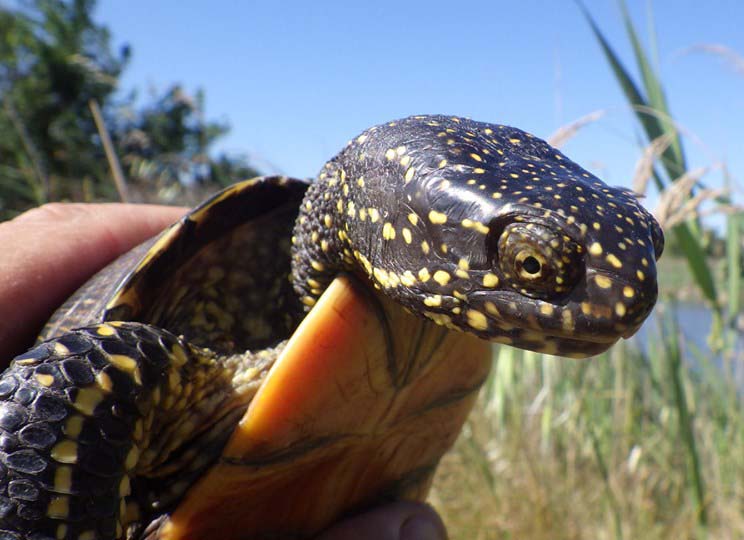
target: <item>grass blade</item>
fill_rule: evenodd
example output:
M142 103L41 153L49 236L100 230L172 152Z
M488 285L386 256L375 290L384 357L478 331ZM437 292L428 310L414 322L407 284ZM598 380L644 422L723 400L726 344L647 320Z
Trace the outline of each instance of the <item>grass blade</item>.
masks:
M658 77L652 67L639 40L624 0L619 1L625 27L633 48L637 64L643 80L649 106L653 109L662 113L651 122L656 125L661 134L668 134L671 138L671 145L663 154L662 162L671 180L684 173L686 165L678 133L674 125L668 120L670 116L666 98ZM654 139L659 135L651 136L647 129L649 138Z
M680 434L687 453L692 485L692 491L697 509L699 524L705 527L708 521L706 502L705 487L702 476L702 467L695 437L693 422L688 405L682 375L683 366L679 340L679 326L673 318L667 332L663 336L665 352L668 356L667 362L669 369Z

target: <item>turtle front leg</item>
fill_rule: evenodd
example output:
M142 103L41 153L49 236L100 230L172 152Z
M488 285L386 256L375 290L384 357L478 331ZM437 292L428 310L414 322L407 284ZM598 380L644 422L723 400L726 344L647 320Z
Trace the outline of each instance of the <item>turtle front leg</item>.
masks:
M268 352L246 372L237 367L245 362L231 361L191 346L171 333L141 323L111 323L85 327L41 344L15 359L0 381L0 537L11 539L40 538L104 540L124 537L127 528L145 526L152 517L167 510L217 456L256 390L251 380L264 374L273 360Z

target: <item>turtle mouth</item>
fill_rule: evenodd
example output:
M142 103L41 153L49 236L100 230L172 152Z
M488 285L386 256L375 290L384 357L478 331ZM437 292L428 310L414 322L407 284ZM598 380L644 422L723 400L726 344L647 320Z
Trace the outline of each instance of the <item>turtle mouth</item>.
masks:
M658 294L654 268L650 267L639 279L598 268L589 269L577 287L562 297L550 299L533 299L529 302L524 302L524 296L518 292L506 290L494 291L482 291L469 295L469 306L463 310L465 317L462 325L467 331L474 327L479 331L475 334L484 339L536 351L571 356L588 352L596 354L605 350L622 338L628 339L637 332L652 310Z
M489 325L489 335L481 334L481 337L495 343L507 344L523 349L555 355L575 357L589 357L604 352L621 339L628 339L638 331L645 317L639 322L626 326L617 320L609 319L593 320L587 317L576 317L574 313L581 313L580 309L565 307L562 313L571 313L573 318L564 317L540 318L535 313L521 314L521 317L510 324L496 316L488 317Z
M585 358L599 354L607 350L619 340L621 336L607 336L588 334L583 335L552 332L527 328L518 328L511 331L487 337L492 343L507 344L519 348L552 355Z

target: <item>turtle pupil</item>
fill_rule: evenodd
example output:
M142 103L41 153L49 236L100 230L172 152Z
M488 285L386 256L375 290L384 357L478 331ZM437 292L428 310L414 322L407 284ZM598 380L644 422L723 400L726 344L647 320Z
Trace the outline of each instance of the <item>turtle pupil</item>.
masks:
M524 260L522 264L524 271L530 274L535 275L540 272L541 266L539 262L536 258L532 256L527 256Z

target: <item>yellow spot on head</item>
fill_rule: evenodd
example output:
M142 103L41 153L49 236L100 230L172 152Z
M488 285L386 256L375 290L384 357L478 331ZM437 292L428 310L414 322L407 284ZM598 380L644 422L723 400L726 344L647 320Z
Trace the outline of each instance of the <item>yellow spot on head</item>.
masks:
M608 289L612 287L612 281L607 277L603 275L596 275L594 278L595 282L597 286L603 289Z
M546 303L541 303L539 309L540 313L541 313L546 316L552 316L554 312L554 308L553 308L552 304Z
M500 313L498 309L494 303L490 301L486 301L485 303L486 311L490 314L499 317Z
M424 299L424 304L429 307L437 307L441 306L442 300L442 296L440 295L435 295L431 296L426 296Z
M482 234L488 234L489 230L489 227L478 221L474 221L467 218L464 218L461 223L463 227L474 230Z
M433 279L438 282L441 286L445 286L450 281L451 277L449 273L445 271L441 270L437 270L433 275Z
M401 231L403 237L405 242L409 245L412 241L412 234L409 228L403 227Z
M615 255L610 253L606 256L606 260L614 267L616 268L620 268L622 267L622 263Z
M418 218L417 214L413 213L409 213L407 217L408 217L409 222L414 226L416 226L418 222Z
M416 281L416 279L412 272L409 270L407 270L401 274L400 279L402 284L406 286L410 287L414 285Z
M488 271L483 277L483 286L490 288L493 288L499 285L499 280L498 276Z
M635 292L633 288L629 286L625 286L623 289L623 295L627 298L633 298L635 294Z
M626 307L623 303L619 302L617 302L615 306L615 312L619 317L623 317L626 313Z
M424 311L424 315L436 323L444 326L449 328L452 327L451 319L448 315L439 313L433 313L428 311Z
M371 222L373 223L377 222L380 218L380 216L379 211L375 208L368 208L368 212L370 219Z
M383 225L382 233L384 240L391 240L395 239L396 235L395 229L391 223L387 222Z
M470 157L476 161L481 162L483 161L481 156L476 153L472 153L471 152Z
M405 175L404 176L404 180L406 183L411 181L413 179L415 172L415 167L409 167L406 171Z
M429 272L427 268L423 268L419 270L418 275L419 279L423 282L427 282L430 278L431 277Z
M432 210L431 209L428 216L431 223L436 224L443 224L447 222L447 218L446 214Z
M601 255L603 251L602 248L601 244L597 242L595 242L590 245L589 250L588 250L591 255L595 255L596 256Z
M569 309L563 309L561 313L562 322L562 326L564 330L569 332L575 330L575 322L572 313Z
M445 159L443 159L439 162L438 167L440 169L444 168L447 164L447 160Z
M422 253L427 254L430 252L430 247L427 241L425 240L421 242Z
M301 301L306 306L311 307L315 305L316 301L316 299L310 296L304 296Z
M468 324L474 329L483 331L488 329L488 321L485 315L481 312L473 309L469 309L466 313Z
M393 149L388 149L385 154L385 156L388 160L392 160L395 159L396 155L395 150Z

